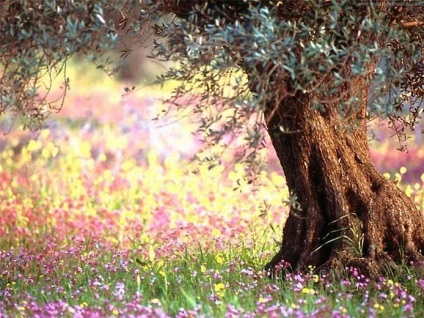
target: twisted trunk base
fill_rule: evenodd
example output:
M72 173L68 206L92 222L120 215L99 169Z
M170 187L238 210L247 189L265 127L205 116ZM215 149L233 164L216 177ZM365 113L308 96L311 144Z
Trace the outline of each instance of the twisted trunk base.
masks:
M383 266L399 264L407 262L422 262L424 247L424 221L422 213L418 211L413 202L392 182L387 180L379 174L370 160L363 111L357 113L355 118L349 119L349 128L345 129L346 123L337 112L336 105L327 107L325 111L311 110L308 96L300 94L287 98L275 109L267 112L269 134L284 171L291 194L296 196L298 204L291 207L283 232L282 247L266 267L272 274L282 261L289 263L292 270L301 270L309 266L320 268L340 268L351 265L359 267L369 274L378 273Z
M384 264L396 264L412 261L419 262L423 260L424 240L424 221L422 213L416 209L413 202L392 183L386 180L378 173L370 160L365 125L365 117L369 80L354 75L341 86L337 96L332 101L327 95L325 111L312 110L311 93L293 93L294 97L285 93L294 91L295 83L291 83L286 74L282 74L281 65L275 66L271 60L267 68L262 62L255 63L239 61L248 77L251 92L277 100L276 105L271 101L265 115L270 137L284 171L289 189L297 198L298 204L292 207L285 225L282 245L280 250L266 267L273 273L280 261L288 262L293 270L300 270L310 265L318 268L351 265L359 266L370 272ZM224 1L182 1L166 0L159 9L174 13L185 20L195 4L204 4L216 9L218 15L225 11L225 21L236 21L247 8L245 1L233 1L229 4ZM298 21L310 10L306 2L287 1L281 6L280 19ZM351 97L357 97L361 104L339 115L341 101L347 101ZM201 27L210 20L198 19L197 26ZM348 77L351 72L347 66L342 72ZM375 65L369 65L369 74L373 74ZM324 87L339 87L322 81ZM390 13L383 5L380 13ZM261 1L261 5L273 4L268 1ZM241 57L245 55L243 50L249 48L240 48ZM365 9L357 14L368 14ZM331 81L331 76L324 76L326 80ZM265 81L264 77L268 77L267 85L263 85ZM262 92L263 88L271 91ZM318 91L325 90L322 86Z

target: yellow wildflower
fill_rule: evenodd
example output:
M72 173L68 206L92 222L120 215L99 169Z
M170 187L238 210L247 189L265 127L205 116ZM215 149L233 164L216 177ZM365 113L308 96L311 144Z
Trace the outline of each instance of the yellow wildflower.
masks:
M380 312L383 312L385 308L384 307L384 306L377 303L375 305L374 303L374 308Z
M258 301L261 303L265 303L269 300L267 298L261 297L260 297Z
M217 283L219 284L215 284L214 288L215 292L219 292L225 289L225 285L222 283Z
M219 254L218 253L215 257L215 259L217 263L217 264L222 265L224 261L223 257Z
M225 292L225 285L222 283L217 283L219 284L215 284L214 288L215 292L218 296L222 298L224 296Z
M306 287L304 288L300 291L304 294L309 294L313 295L315 294L315 290L313 289L312 289Z

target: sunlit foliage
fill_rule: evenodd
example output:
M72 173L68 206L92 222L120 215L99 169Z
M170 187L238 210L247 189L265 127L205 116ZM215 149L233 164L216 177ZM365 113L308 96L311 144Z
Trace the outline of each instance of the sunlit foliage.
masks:
M344 99L343 85L357 77L365 78L372 87L368 105L368 117L388 117L390 125L400 137L418 122L421 116L423 92L421 82L423 73L422 52L423 32L419 2L407 1L398 7L385 6L381 1L372 2L368 5L325 1L305 1L297 8L292 1L211 1L138 0L100 1L39 1L12 0L1 3L0 30L4 33L0 54L2 68L0 114L12 114L21 120L24 128L40 128L50 112L61 108L61 101L57 94L48 97L53 78L60 75L63 94L69 87L69 80L64 72L65 61L75 54L84 55L101 68L112 71L106 54L118 43L120 32L132 36L143 45L153 44L152 56L157 59L177 62L160 80L176 80L181 82L173 97L174 106L189 110L199 118L201 136L207 146L220 143L225 148L232 142L243 147L236 156L255 168L258 150L265 146L263 126L266 121L262 113L267 105L276 103L297 91L314 92L314 108L325 108L326 101L337 97L340 101L340 113L349 120L357 107L358 102L356 94ZM288 81L292 81L291 86L274 89L274 84ZM179 98L191 95L193 100L190 106ZM123 50L122 57L127 56L131 51ZM309 12L298 16L299 12Z

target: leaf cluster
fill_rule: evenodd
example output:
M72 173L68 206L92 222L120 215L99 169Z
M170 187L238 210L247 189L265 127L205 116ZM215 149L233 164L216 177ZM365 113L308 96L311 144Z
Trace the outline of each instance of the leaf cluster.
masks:
M177 80L182 84L174 91L173 104L187 111L187 103L181 103L181 96L194 96L190 108L200 119L200 131L207 146L219 143L226 144L240 136L246 136L242 142L243 154L253 158L264 145L264 128L268 122L264 114L298 92L311 96L312 106L319 110L323 110L335 104L339 105L337 111L346 121L347 126L356 119L362 103L360 92L355 93L346 89L353 80L364 80L370 88L368 96L368 118L388 117L394 128L403 123L411 127L418 122L422 109L423 68L421 50L423 43L420 28L404 28L402 23L408 19L416 19L410 8L415 8L410 4L393 8L379 1L371 1L366 4L353 1L302 1L296 10L293 1L266 2L246 1L244 10L232 10L242 3L238 1L227 2L228 10L223 10L221 2L179 1L190 13L183 15L179 10L171 8L173 1L164 1L180 19L171 20L167 25L162 25L160 35L168 40L156 44L153 56L160 59L176 61L175 67L162 77L162 81Z
M0 2L0 31L2 35L2 40L0 46L0 115L10 114L16 118L23 118L24 128L37 129L42 125L44 120L52 110L57 111L61 107L63 99L69 86L66 76L66 62L73 54L80 54L88 56L94 63L98 63L99 67L105 67L108 62L100 58L113 47L117 39L113 23L108 22L104 11L107 1L82 1L48 0L40 1L13 0ZM62 97L51 99L47 98L55 79L59 74L64 77L61 80Z
M346 0L341 2L325 0L283 1L248 1L152 0L86 1L46 0L40 1L11 0L1 2L0 27L3 37L0 48L1 90L0 114L10 113L25 117L27 128L38 127L52 109L60 108L61 103L46 99L54 78L64 68L66 60L75 53L86 55L101 67L108 65L102 58L118 40L119 33L133 36L141 41L139 34L146 25L150 26L154 44L152 58L174 62L174 66L158 80L176 80L181 84L176 88L171 102L182 112L190 112L199 118L201 137L206 145L223 144L225 149L233 140L235 151L253 160L261 147L265 146L264 127L267 123L264 113L298 92L309 95L316 109L324 109L330 105L339 104L338 112L349 121L358 111L361 97L344 88L354 79L364 79L369 85L368 118L388 116L398 133L417 123L422 113L423 77L422 47L423 43L422 7L418 1L401 1L394 6L382 1L359 2ZM66 93L68 82L65 75L62 81L62 90ZM124 50L122 57L129 55L129 50Z

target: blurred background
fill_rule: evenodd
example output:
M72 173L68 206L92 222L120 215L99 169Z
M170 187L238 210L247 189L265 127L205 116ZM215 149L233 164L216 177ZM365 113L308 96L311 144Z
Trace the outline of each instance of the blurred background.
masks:
M120 67L116 75L111 77L91 64L83 57L77 56L72 58L67 65L66 75L69 79L70 87L61 110L50 117L46 123L46 127L55 133L57 138L63 137L67 129L76 129L89 140L89 135L102 125L116 129L117 141L114 146L116 151L110 153L110 160L118 158L124 148L130 147L134 159L143 161L147 152L151 149L155 149L161 158L165 158L172 153L177 153L188 160L194 157L200 146L195 134L195 123L188 116L171 112L163 118L153 119L170 109L163 100L171 95L172 90L176 87L176 83L155 84L155 79L171 65L149 58L149 42L148 35L144 35L144 46L139 44L139 39L123 34L121 44L111 55L111 60ZM408 140L404 141L408 151L399 151L400 143L393 131L387 128L387 123L383 120L374 120L369 123L370 148L372 158L380 172L389 174L392 179L413 184L422 182L424 171L424 137L422 133L424 126L422 122L412 131L408 131ZM0 127L4 136L0 140L0 150L3 149L13 135L16 150L38 136L38 132L24 132L9 118L2 118ZM266 155L269 160L268 170L273 171L282 171L271 146ZM92 145L93 154L103 152ZM56 80L61 82L62 76Z

